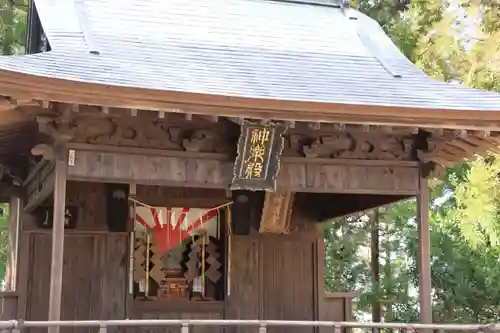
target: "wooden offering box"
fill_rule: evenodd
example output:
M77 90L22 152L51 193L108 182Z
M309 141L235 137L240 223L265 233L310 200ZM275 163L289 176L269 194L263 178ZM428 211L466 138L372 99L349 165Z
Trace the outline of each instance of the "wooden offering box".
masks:
M165 278L161 285L158 295L160 299L177 300L188 299L188 291L187 293L188 286L184 278Z

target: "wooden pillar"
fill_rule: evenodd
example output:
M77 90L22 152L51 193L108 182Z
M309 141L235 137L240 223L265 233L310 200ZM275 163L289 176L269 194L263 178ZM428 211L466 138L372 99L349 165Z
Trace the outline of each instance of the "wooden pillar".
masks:
M419 284L420 321L423 324L432 324L432 302L431 293L432 289L431 282L431 277L430 262L431 258L430 249L429 207L429 194L428 181L426 178L420 177L420 192L417 198L418 224L418 245L419 252L418 256ZM422 330L422 332L431 332L431 330Z
M67 166L68 166L68 151L66 145L59 145L56 149L55 175L54 198L53 220L52 241L51 270L48 321L56 321L60 320L63 276L64 241L65 210L66 194ZM53 327L48 330L49 333L59 333L59 327Z
M20 228L19 222L20 208L20 198L18 194L14 195L11 195L9 202L8 228L9 238L8 254L6 270L6 291L16 291L17 262L18 250L18 244Z

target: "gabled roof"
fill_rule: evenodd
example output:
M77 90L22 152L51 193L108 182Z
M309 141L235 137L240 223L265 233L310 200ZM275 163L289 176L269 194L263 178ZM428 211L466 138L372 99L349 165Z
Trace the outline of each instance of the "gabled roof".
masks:
M297 119L324 120L317 112L334 113L343 104L343 113L356 113L367 116L374 112L385 117L397 116L429 118L462 117L464 122L480 118L500 125L500 113L483 113L479 117L457 111L500 111L500 94L440 82L429 78L403 56L375 21L354 10L340 7L279 1L249 0L168 0L34 0L42 24L53 51L26 56L0 58L0 93L22 89L34 95L67 102L82 102L70 96L78 93L97 104L112 100L116 95L138 108L153 108L161 102L197 103L218 106L242 106L260 109L279 109L312 113ZM8 87L14 79L19 85ZM56 79L50 85L46 79ZM299 117L296 113L285 118ZM109 91L108 96L103 92L104 87ZM383 106L387 112L379 113Z

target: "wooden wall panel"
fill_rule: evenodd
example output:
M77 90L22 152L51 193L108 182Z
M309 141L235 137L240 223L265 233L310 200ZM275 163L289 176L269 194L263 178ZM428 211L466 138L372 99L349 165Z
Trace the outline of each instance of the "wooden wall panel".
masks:
M67 186L67 202L70 203L79 205L81 209L76 230L81 231L107 231L108 229L106 222L106 184L90 182L68 181ZM22 230L26 231L31 230L43 230L36 226L33 215L27 214L23 214Z
M30 234L32 239L31 243L33 256L31 261L29 270L30 274L28 285L26 319L38 321L48 320L48 306L51 259L51 238L50 234ZM46 329L30 329L30 333L39 332L39 333L46 332Z
M18 265L16 290L18 295L17 319L26 319L27 315L28 315L27 300L29 293L30 274L30 270L32 266L33 253L32 238L30 233L24 232L20 232L19 243Z
M108 229L106 222L106 185L101 183L68 181L67 186L67 199L69 203L77 204L81 207L77 229L81 231L107 231Z
M18 301L18 295L14 292L4 292L0 294L0 320L3 321L18 319L17 313Z
M284 320L314 320L315 316L314 275L313 249L314 243L310 238L303 238L296 235L261 235L259 243L260 256L262 260L262 295L263 299L262 303L263 319ZM301 327L295 327L293 333L312 332L313 328ZM291 328L269 328L269 333L288 332Z
M125 319L126 309L125 297L127 280L127 258L128 234L106 234L96 235L72 234L65 236L63 276L62 319L67 320L104 319ZM28 283L27 320L47 320L50 272L51 233L31 233L33 248L33 256L30 269L31 275ZM61 331L67 333L85 333L93 330L82 328L66 328ZM30 333L45 331L42 329L31 329Z
M98 267L93 266L93 257L95 254L93 250L94 236L72 236L65 237L63 272L61 320L81 320L90 319L93 300L91 299L96 296L95 284L92 283L95 275L95 271ZM85 333L89 331L88 328L75 327L74 329L63 329L64 333Z
M95 254L105 254L97 257L99 272L95 278L95 283L99 285L99 290L98 294L100 298L99 304L101 308L96 313L92 313L92 319L125 319L126 317L126 307L128 287L128 272L127 267L128 263L128 251L129 235L116 233L98 237L95 243ZM125 328L110 328L107 333L124 332ZM100 314L99 318L95 316Z
M232 236L232 246L229 289L230 294L227 299L226 319L257 319L261 318L261 295L262 291L261 286L261 276L260 261L258 240L249 236ZM228 331L241 333L243 332L254 333L257 328L245 327L237 327Z
M231 319L262 319L285 320L315 320L315 291L314 272L315 268L313 251L315 239L308 237L302 237L296 234L288 235L270 235L260 234L251 236L238 236L233 238L233 247L231 273L231 293L227 303L226 318ZM291 328L268 328L270 333L289 332ZM292 332L313 332L312 328L294 328ZM255 332L255 328L240 328L236 331Z

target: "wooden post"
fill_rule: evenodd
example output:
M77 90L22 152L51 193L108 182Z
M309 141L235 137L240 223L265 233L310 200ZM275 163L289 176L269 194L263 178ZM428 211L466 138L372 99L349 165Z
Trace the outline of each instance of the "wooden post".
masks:
M62 296L64 245L65 206L66 196L66 185L68 161L68 151L66 145L62 144L56 147L55 177L53 221L52 240L51 270L48 321L57 321L61 319L61 300ZM59 333L59 327L50 327L48 333Z
M431 283L430 256L430 239L429 216L429 195L428 180L421 176L419 182L420 192L417 198L419 245L418 265L419 271L419 292L420 314L420 322L423 324L432 324L432 302L431 293L432 287ZM422 332L431 332L431 330L422 330Z
M20 200L19 195L11 195L9 203L9 210L8 223L9 237L8 242L9 242L7 263L6 270L6 290L11 291L16 291L17 266L18 246L19 235L20 229L19 223L20 207Z

